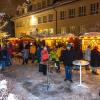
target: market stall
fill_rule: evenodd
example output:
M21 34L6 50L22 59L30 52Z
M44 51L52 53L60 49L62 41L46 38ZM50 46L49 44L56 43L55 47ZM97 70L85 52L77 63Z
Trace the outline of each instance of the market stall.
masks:
M29 42L33 42L35 39L33 37L26 35L22 37L20 37L20 41Z
M61 35L56 35L45 37L42 39L45 40L45 44L51 47L56 45L60 43L67 44L65 43L70 42L76 37L72 34L59 34Z
M94 46L98 46L99 52L100 50L100 32L88 32L90 33L86 33L82 36L80 36L80 38L82 41L82 49L83 51L86 50L87 46L90 45L93 49Z
M10 36L5 32L0 32L0 44L1 46L4 42L4 39L6 39L6 37Z
M12 43L10 44L15 45L19 43L20 41L20 39L15 37L11 37L7 39L8 43Z

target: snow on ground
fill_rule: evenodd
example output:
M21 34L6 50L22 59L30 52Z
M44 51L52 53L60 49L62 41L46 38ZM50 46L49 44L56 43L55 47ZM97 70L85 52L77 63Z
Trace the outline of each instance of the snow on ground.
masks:
M34 65L26 65L24 66L16 64L10 68L9 68L0 74L0 81L5 79L7 82L8 83L4 82L6 85L7 83L7 90L9 94L9 98L6 100L100 100L99 94L100 84L100 76L87 75L83 74L84 77L83 78L85 85L89 88L82 88L78 87L72 88L77 85L74 84L77 83L79 80L79 73L75 74L77 73L75 71L73 78L74 82L72 83L66 81L66 82L62 79L64 79L64 72L60 73L58 73L54 72L49 74L49 84L47 84L47 77L45 76L43 76L43 74L38 72L38 66ZM13 98L15 99L12 99Z

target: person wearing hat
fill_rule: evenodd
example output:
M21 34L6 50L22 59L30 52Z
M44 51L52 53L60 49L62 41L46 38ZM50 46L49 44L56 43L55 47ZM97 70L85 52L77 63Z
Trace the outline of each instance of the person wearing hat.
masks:
M71 44L67 44L66 49L62 54L61 56L63 63L65 67L65 77L64 81L69 80L67 81L73 82L72 79L72 62L74 59L74 53L73 48Z
M100 66L100 52L98 51L98 47L96 46L95 45L92 51L91 49L91 59L90 63L92 67L92 74L97 75L98 75L97 68L98 67Z

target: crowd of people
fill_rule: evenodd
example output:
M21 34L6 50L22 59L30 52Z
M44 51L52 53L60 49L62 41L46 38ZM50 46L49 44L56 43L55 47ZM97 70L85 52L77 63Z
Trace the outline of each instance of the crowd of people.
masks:
M74 43L69 43L66 45L60 44L52 48L49 47L44 44L38 44L35 42L27 43L29 42L24 42L19 44L19 48L16 49L18 50L14 50L13 46L11 44L7 44L2 46L0 46L0 64L5 61L5 65L2 66L9 66L13 64L12 60L16 51L16 53L21 53L22 60L22 64L28 64L30 59L31 63L33 63L37 62L39 65L39 70L41 73L42 71L44 75L47 75L47 65L49 61L50 61L54 62L54 66L56 70L57 73L61 72L60 63L63 62L63 64L65 67L65 81L67 80L71 82L73 82L72 79L72 75L73 63L71 63L75 60L79 60L82 59L86 60L90 62L90 65L86 66L86 70L90 70L91 69L93 74L98 75L97 70L96 68L100 66L100 52L98 51L98 47L96 46L93 48L89 45L83 54L82 50L80 46L77 46L75 47Z

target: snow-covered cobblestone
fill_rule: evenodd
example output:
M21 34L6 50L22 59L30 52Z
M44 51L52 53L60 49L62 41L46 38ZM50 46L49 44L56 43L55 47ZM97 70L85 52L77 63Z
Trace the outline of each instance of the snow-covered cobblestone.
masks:
M47 92L46 88L47 90L47 77L42 75L42 74L38 72L38 66L28 65L23 66L21 65L15 65L10 68L6 70L0 74L0 81L4 80L8 81L4 83L7 84L6 94L5 97L10 97L7 99L0 99L1 100L100 100L99 94L100 80L100 76L94 76L89 74L88 77L83 73L83 79L88 87L88 89L82 89L78 88L72 89L72 85L73 87L75 82L77 82L79 78L78 72L76 76L76 71L73 77L74 83L73 83L66 82L62 79L64 79L64 73L54 73L56 72L50 73L50 80L49 78L50 84ZM1 98L1 93L0 96ZM5 87L6 89L6 86ZM15 99L12 99L13 98Z

